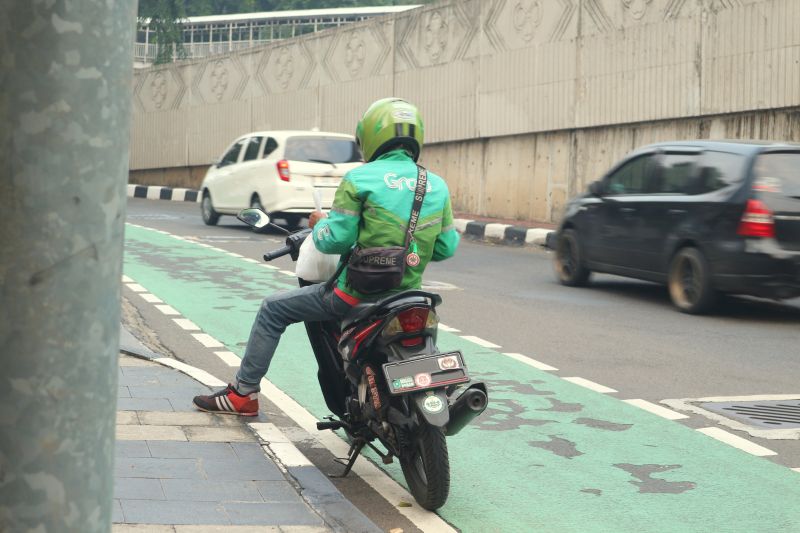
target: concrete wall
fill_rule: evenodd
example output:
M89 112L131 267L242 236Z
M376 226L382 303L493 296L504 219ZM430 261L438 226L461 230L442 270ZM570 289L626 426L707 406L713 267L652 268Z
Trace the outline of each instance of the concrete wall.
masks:
M131 164L133 182L187 186L199 185L202 167L220 155L234 137L258 129L316 128L350 133L369 102L391 94L407 98L420 106L426 121L425 163L443 174L452 185L455 205L459 211L506 218L555 220L564 202L631 148L655 140L700 137L747 137L798 138L797 108L800 104L800 0L449 0L409 12L208 60L148 69L137 73Z

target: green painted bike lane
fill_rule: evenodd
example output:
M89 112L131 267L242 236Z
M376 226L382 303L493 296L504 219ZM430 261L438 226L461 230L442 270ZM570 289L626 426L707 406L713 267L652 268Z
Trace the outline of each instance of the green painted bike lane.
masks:
M448 439L452 474L450 498L438 514L463 531L630 532L800 532L800 475L787 468L737 450L689 428L641 410L612 397L590 391L448 333L440 332L439 347L443 350L462 350L473 378L488 382L491 403L485 413L456 437ZM222 253L143 228L127 226L124 272L241 356L258 306L265 295L297 286L292 277ZM318 417L328 414L317 383L315 362L302 325L291 326L282 339L267 378ZM404 484L398 464L382 466L395 479ZM447 298L439 312L446 323Z

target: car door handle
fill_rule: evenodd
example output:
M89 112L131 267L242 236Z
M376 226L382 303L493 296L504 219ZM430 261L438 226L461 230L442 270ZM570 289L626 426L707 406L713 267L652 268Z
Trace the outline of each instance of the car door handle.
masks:
M688 212L687 211L682 209L669 209L667 213L670 215L684 215Z

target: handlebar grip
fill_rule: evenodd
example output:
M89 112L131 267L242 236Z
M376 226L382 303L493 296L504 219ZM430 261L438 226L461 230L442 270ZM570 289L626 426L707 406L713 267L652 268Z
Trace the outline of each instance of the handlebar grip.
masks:
M267 253L263 257L266 262L270 261L288 254L292 251L292 247L288 246L284 246L280 248Z

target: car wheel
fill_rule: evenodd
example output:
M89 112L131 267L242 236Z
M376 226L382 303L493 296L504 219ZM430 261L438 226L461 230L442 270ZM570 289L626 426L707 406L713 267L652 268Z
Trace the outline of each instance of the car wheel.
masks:
M209 191L205 191L201 203L201 213L204 224L213 226L217 224L221 215L215 211Z
M668 280L669 291L672 302L680 311L691 314L700 314L709 310L715 302L717 294L712 285L710 269L704 255L695 247L685 247L678 251L673 258L670 265Z
M590 276L591 272L585 265L583 260L582 251L578 238L577 232L572 229L567 229L562 232L557 241L555 259L555 266L559 281L564 285L569 286L582 286L586 284Z

